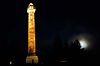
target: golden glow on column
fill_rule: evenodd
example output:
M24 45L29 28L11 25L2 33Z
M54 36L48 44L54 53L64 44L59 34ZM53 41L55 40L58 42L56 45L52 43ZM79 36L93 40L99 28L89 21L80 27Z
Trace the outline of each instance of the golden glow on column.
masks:
M35 38L35 13L36 9L34 9L34 7L32 3L30 3L27 10L28 16L28 54L34 55L35 53L36 55L36 46L35 43L36 45Z
M30 64L34 63L37 64L39 60L38 57L37 55L36 57L36 44L35 40L36 42L35 37L35 13L36 9L34 7L32 3L30 3L27 10L28 16L28 56L26 58L26 63L32 63Z

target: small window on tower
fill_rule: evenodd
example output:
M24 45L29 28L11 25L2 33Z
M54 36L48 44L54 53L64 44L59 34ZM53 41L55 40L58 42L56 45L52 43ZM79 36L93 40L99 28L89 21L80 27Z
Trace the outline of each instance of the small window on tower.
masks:
M30 14L30 16L33 16L33 14Z
M30 20L33 21L33 19Z

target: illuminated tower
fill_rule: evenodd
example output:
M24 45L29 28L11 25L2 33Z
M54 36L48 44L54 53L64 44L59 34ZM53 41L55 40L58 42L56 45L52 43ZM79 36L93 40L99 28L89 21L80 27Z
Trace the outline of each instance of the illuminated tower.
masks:
M32 3L30 3L27 10L28 16L28 55L26 59L26 63L36 63L37 65L38 61L38 56L36 56L36 48L35 35L35 13L36 9L34 7Z

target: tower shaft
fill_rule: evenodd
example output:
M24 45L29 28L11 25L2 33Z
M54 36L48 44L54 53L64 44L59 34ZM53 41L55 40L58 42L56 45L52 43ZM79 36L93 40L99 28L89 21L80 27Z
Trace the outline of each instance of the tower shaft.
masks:
M36 56L36 46L35 33L35 13L36 9L34 9L34 7L32 3L30 3L27 10L28 16L28 55L26 59L26 63L36 63L37 65L38 61L38 56Z
M28 11L27 9L28 17L28 54L32 55L35 54L36 54L36 48L35 35L35 10L32 4L29 4Z

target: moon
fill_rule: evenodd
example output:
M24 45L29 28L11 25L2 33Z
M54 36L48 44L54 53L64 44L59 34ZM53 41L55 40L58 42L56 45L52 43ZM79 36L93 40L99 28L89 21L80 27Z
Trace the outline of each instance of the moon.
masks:
M83 48L87 48L87 46L88 46L86 41L84 40L79 40L81 46L81 50Z
M69 46L71 46L70 43L71 42L77 39L79 42L81 47L80 48L80 49L91 50L92 50L93 46L93 40L92 42L93 38L92 40L93 37L89 34L80 34L72 36L69 40Z
M92 43L92 37L90 35L86 34L81 34L77 36L78 41L79 40L81 47L82 50L83 48L87 50L88 50L92 49L92 45L93 41Z

